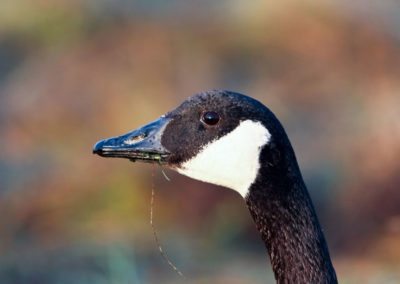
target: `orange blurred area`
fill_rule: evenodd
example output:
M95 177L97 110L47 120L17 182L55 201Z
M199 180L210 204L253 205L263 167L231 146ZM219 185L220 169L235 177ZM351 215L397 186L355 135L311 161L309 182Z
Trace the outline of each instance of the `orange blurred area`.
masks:
M323 226L340 283L400 283L400 5L395 1L293 1L174 1L15 0L0 3L0 198L0 283L273 283L274 279L266 252L242 199L231 191L191 180L169 171L170 183L163 177L160 168L118 160L105 160L91 154L92 145L100 139L124 133L160 116L194 93L214 89L228 89L252 96L272 109L284 125L294 147L307 185ZM154 220L163 248L187 278L182 280L160 257L149 222L151 189L156 191Z

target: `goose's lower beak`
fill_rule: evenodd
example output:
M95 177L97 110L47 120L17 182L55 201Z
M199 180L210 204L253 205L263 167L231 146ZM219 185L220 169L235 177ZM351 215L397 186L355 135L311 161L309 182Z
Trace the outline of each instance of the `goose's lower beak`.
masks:
M96 143L93 149L93 153L103 157L126 158L132 161L140 161L154 163L166 163L169 153L161 144L161 139L163 132L169 121L169 118L162 117L157 120L129 133L120 136L102 140Z

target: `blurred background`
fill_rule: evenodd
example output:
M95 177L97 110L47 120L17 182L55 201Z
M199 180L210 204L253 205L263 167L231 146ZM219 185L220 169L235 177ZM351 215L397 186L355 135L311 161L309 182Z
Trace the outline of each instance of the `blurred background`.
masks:
M0 2L0 283L274 283L274 277L263 245L241 197L232 191L191 180L168 171L171 183L164 178L159 167L114 159L103 159L91 154L92 145L100 139L120 134L153 120L196 92L213 89L229 89L250 95L270 107L283 123L295 149L304 177L317 209L341 283L400 283L400 5L398 1L290 0L279 1L85 0L15 0ZM149 223L151 187L156 191L154 220L162 245L174 263L188 278L183 280L167 265L160 255Z

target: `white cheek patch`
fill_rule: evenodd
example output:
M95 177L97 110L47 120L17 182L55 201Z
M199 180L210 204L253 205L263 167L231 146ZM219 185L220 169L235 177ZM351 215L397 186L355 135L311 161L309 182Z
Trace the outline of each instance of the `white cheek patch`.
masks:
M245 197L251 185L255 180L260 167L259 156L262 147L269 142L271 136L268 130L259 122L255 122L250 120L247 120L242 122L232 131L226 135L204 146L200 152L191 159L184 163L176 170L180 173L195 179L230 188L236 191Z

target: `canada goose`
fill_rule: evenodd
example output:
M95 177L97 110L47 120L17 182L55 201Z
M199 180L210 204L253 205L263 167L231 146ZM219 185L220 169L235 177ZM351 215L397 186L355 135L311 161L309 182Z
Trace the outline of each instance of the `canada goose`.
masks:
M94 146L93 153L106 157L116 157L139 161L162 164L192 178L227 187L236 191L244 198L268 251L277 283L337 283L336 275L329 254L327 245L311 200L299 169L294 152L283 127L273 113L261 103L247 96L227 91L210 91L190 97L174 110L162 116L154 122L121 136L100 141Z

